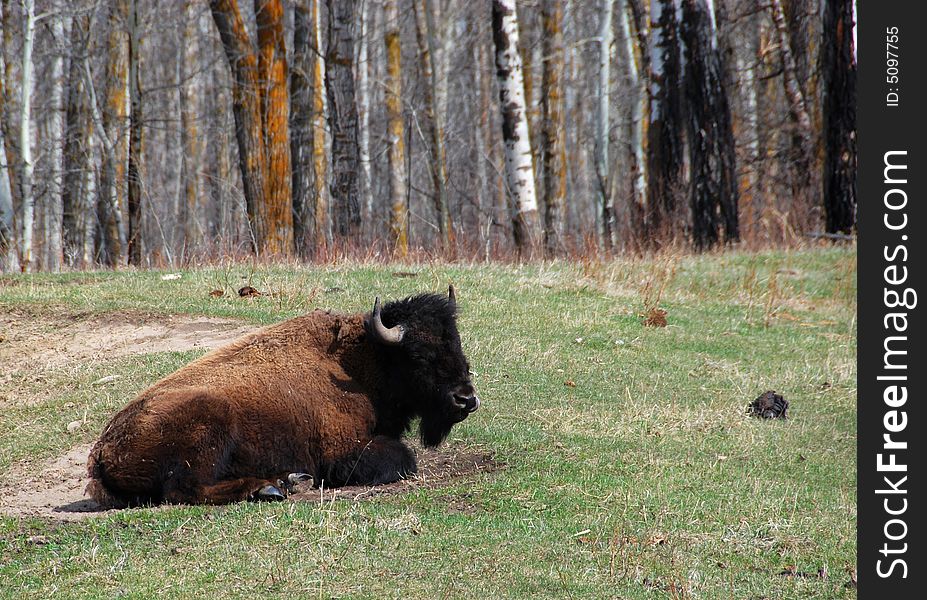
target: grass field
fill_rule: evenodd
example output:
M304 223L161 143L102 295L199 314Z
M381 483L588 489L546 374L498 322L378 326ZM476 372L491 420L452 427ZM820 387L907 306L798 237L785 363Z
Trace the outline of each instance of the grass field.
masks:
M821 249L796 252L739 253L529 266L433 265L252 268L242 266L181 272L180 279L162 279L163 272L82 273L2 277L0 287L0 340L51 334L49 315L122 319L137 315L210 315L265 325L319 307L350 311L369 311L375 295L391 298L456 284L461 312L460 327L483 407L451 432L448 451L464 448L490 452L502 467L438 485L361 501L248 503L229 506L126 510L68 523L26 518L0 517L0 597L117 598L225 598L270 595L329 598L856 598L850 581L856 554L856 249ZM0 367L0 483L15 485L10 479L95 438L108 417L142 389L202 353L188 350L46 366ZM748 402L769 388L791 401L789 420L763 420L746 416ZM640 315L655 307L666 311L667 327L644 327ZM244 300L229 293L248 283L270 295Z

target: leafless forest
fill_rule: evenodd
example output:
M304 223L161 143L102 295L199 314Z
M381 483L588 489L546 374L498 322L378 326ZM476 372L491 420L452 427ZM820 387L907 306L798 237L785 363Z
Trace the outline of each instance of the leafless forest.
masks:
M846 0L183 0L2 0L2 41L0 56L0 267L7 272L123 266L166 267L231 258L330 260L344 256L394 258L422 256L486 260L650 251L668 247L702 250L736 244L753 247L856 234L855 1Z

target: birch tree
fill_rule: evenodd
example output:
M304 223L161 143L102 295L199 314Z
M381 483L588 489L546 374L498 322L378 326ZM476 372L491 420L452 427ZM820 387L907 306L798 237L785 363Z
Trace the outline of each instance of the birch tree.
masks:
M325 65L322 50L322 31L320 11L321 0L311 0L311 17L314 24L314 37L315 43L311 67L312 79L312 125L313 137L312 141L313 185L313 224L314 238L317 248L323 248L332 245L332 232L330 212L330 198L328 184L328 164L326 148L329 144L327 140L326 127L328 109L327 104Z
M33 78L33 50L36 22L34 0L23 0L24 21L23 26L23 41L21 76L21 98L19 124L20 130L20 160L22 216L21 251L21 267L24 272L31 272L34 267L33 244L35 205L35 199L33 190L32 127L31 110L34 85Z
M370 138L370 96L368 47L369 43L369 9L371 0L360 0L360 11L358 11L356 29L358 33L357 56L355 61L357 94L358 118L358 149L361 168L363 176L359 185L359 190L361 197L360 203L363 208L362 219L369 228L373 210L373 199L371 173Z
M408 251L408 218L406 202L405 155L402 104L401 41L397 0L384 0L384 36L387 64L386 81L387 141L388 145L390 214L389 221L391 238L397 255L404 258Z
M495 59L499 90L505 158L505 168L507 189L512 205L513 237L519 252L524 255L531 255L537 243L537 206L530 141L528 131L521 60L518 50L518 26L515 0L492 0L493 37L496 53Z
M564 136L565 130L562 88L564 61L563 37L562 33L563 7L561 0L553 0L542 4L542 52L544 57L542 81L545 92L542 98L542 116L543 128L541 142L542 147L544 210L544 240L545 252L550 256L562 250L563 216L566 197L565 150Z
M444 140L444 114L441 109L442 103L446 104L446 91L442 92L440 82L441 76L437 71L441 61L436 61L435 26L432 0L413 0L415 14L417 39L422 75L425 82L424 111L428 124L430 135L431 162L430 167L434 190L434 206L440 242L445 248L455 239L448 206L446 151Z
M43 227L45 240L44 267L47 271L58 272L62 264L62 192L64 129L64 110L63 103L65 79L64 74L64 54L66 15L60 12L47 15L51 22L50 29L55 46L53 51L49 73L51 84L51 92L49 98L50 112L46 134L49 147L49 169L46 186L46 203L45 222Z
M648 98L646 85L641 75L647 72L648 59L646 53L646 31L641 31L645 26L638 0L619 0L617 7L625 45L624 50L628 87L630 94L628 116L628 155L630 160L632 184L629 204L633 227L638 233L643 231L641 224L648 200L646 184L647 180L646 165L646 133Z

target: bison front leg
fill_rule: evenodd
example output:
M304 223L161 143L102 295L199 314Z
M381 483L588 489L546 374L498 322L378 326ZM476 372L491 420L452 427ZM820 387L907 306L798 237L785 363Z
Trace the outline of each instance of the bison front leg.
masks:
M324 485L332 487L338 487L346 485L375 485L393 482L415 473L417 469L416 460L411 450L400 440L383 436L376 436L360 448L344 457L324 466L322 473Z
M285 498L284 486L278 482L260 478L247 477L221 481L207 485L184 485L180 482L176 485L167 485L163 498L165 502L173 504L225 504L247 500L280 500Z

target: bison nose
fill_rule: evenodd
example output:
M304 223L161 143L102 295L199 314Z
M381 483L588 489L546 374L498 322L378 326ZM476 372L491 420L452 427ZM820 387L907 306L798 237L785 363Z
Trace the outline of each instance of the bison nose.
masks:
M469 413L475 412L480 407L480 401L477 395L465 396L455 395L454 394L454 403L462 410L465 410Z

